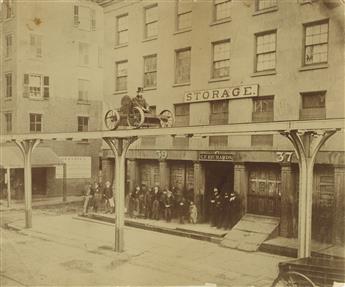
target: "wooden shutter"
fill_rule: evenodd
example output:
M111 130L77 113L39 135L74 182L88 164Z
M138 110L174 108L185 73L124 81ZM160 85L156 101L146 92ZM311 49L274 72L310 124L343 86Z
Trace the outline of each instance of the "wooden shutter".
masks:
M29 74L24 74L23 87L23 96L24 98L28 98L29 96Z
M76 4L74 7L74 26L78 26L79 24L79 8Z
M49 76L44 76L43 79L43 98L47 100L48 98L49 100Z

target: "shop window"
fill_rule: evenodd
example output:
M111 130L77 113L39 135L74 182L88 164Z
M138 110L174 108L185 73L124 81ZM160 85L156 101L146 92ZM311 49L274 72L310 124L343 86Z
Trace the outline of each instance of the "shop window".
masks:
M78 132L87 132L88 130L89 121L89 117L82 116L78 116Z
M6 98L11 98L12 96L13 84L12 80L13 76L12 78L12 73L6 73L5 76L5 94Z
M225 41L213 43L213 54L212 73L212 78L221 78L228 77L230 74L230 40Z
M84 79L79 79L78 82L78 101L87 102L89 97L89 81Z
M42 36L40 35L34 34L30 34L30 42L31 56L34 57L38 58L42 57Z
M300 119L304 120L315 119L325 119L326 117L325 99L326 91L318 91L320 92L315 92L301 93L302 106L300 110Z
M275 70L276 66L276 31L272 32L261 33L256 35L256 64L255 71L257 72L269 70Z
M175 121L174 126L180 127L183 126L189 126L190 112L190 104L176 104L175 107Z
M192 27L192 5L193 1L191 0L177 0L177 30L182 30L187 29Z
M225 19L230 18L231 6L231 0L214 0L214 21L219 21Z
M176 57L175 78L175 82L176 84L185 83L189 83L190 81L191 60L191 48L187 48L185 49L177 50L176 53Z
M116 38L116 45L123 45L128 43L128 14L124 15L122 15L117 17L116 20L117 25Z
M147 38L156 37L158 34L158 5L153 5L155 6L146 7L144 11L145 25L145 38Z
M264 97L262 98L254 98L253 100L253 104L252 121L255 122L262 122L273 121L274 119L273 98L274 97Z
M42 114L32 113L30 113L29 116L30 128L30 132L41 132L42 130Z
M144 57L144 88L155 87L156 87L157 83L157 55L152 55Z
M28 97L32 99L49 99L50 95L50 81L49 76L45 76L33 74L24 74L24 76L23 97Z
M277 0L257 0L256 3L256 10L259 11L265 10L267 9L271 9L277 7Z
M308 24L304 26L305 35L304 44L304 65L310 65L323 63L327 63L328 59L328 32L329 28L328 24L328 20L326 21Z
M252 135L251 138L251 146L256 147L272 147L273 145L273 135Z
M10 58L12 56L13 48L13 36L12 34L8 34L7 36L6 34L5 41L5 58Z
M86 43L79 42L79 65L84 66L90 65L89 64L89 45L90 44Z
M120 62L116 62L116 84L115 82L116 91L122 91L127 90L127 84L128 70L127 72L128 61L122 61Z
M228 124L228 106L229 102L226 100L222 100L220 101L216 101L210 102L210 107L211 109L209 121L210 125Z
M217 148L222 147L227 147L228 145L228 136L210 136L209 139L209 147L213 147Z
M6 127L5 128L7 133L13 132L12 131L12 113L8 112L7 112L4 114L5 118L5 123Z

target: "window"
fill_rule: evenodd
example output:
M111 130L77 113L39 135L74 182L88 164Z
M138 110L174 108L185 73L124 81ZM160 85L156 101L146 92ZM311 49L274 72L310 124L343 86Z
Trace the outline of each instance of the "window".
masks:
M276 67L276 32L274 31L275 32L270 32L256 35L256 71L274 70Z
M225 19L230 17L230 10L231 0L214 0L214 20L217 21Z
M78 116L78 132L84 132L88 131L88 127L89 117L82 116Z
M145 38L147 38L154 37L158 35L158 6L156 5L154 6L146 7L145 10Z
M7 98L11 98L12 96L12 85L13 87L12 78L12 73L6 73L5 76L5 97Z
M176 53L176 59L175 78L175 82L176 84L183 83L189 83L190 81L191 58L191 48L187 48L185 49L177 50Z
M74 25L80 29L83 30L89 31L92 29L94 32L96 29L96 11L93 9L91 9L88 7L74 5Z
M218 43L213 43L213 59L212 76L213 78L217 78L228 77L230 73L230 40L226 40L228 41L216 42Z
M157 83L157 55L152 55L144 57L144 88L152 87L156 87Z
M192 24L192 0L177 0L177 30L181 30L191 28Z
M5 116L6 131L7 133L12 132L12 114L13 113L7 112L4 114Z
M190 104L176 104L175 107L175 121L174 126L180 127L183 126L189 126L190 110Z
M8 19L14 16L14 14L13 1L11 0L4 0L3 2L3 6L1 6L5 9L4 10L5 19Z
M89 65L89 45L90 44L86 43L79 42L79 65L85 66Z
M257 11L259 11L272 8L277 7L277 0L257 0L256 7Z
M7 36L6 34L5 41L5 46L6 44L5 51L5 56L6 58L10 58L12 55L13 44L12 41L13 43L13 38L12 34L8 34Z
M301 104L302 106L300 112L300 119L304 120L315 119L322 119L326 118L325 99L326 91L316 91L318 92L313 92L301 93L301 99L302 103Z
M89 81L84 79L79 79L78 82L78 101L82 101L86 102L88 101L89 87Z
M304 64L309 65L321 63L327 63L328 59L328 22L319 22L317 23L309 24L305 25L305 32L304 55Z
M217 148L222 147L226 147L228 144L228 136L210 136L209 139L209 146L211 147L215 147Z
M41 132L42 130L42 114L30 113L30 132Z
M116 65L116 84L115 82L116 91L120 91L127 90L127 82L128 70L127 72L128 61L124 61L120 62L117 62Z
M210 102L210 106L211 110L210 117L209 121L211 125L226 124L228 123L228 100L219 100L221 101L216 101Z
M255 122L261 122L272 121L274 120L273 101L273 97L265 97L263 98L254 98L253 101L253 106L252 121Z
M34 57L42 57L42 35L30 34L30 43L31 55Z
M120 16L118 16L116 22L117 20L117 26L116 43L118 45L122 45L128 43L128 14Z
M33 74L24 74L24 79L23 96L25 97L29 97L33 99L49 99L50 93L50 80L48 76L45 76Z
M273 146L273 135L252 135L251 138L251 146L255 146L257 147L259 146L266 147L264 146L269 147Z

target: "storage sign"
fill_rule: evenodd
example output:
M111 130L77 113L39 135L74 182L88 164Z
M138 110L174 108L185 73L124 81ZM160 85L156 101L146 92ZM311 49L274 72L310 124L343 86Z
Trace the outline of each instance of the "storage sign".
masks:
M205 90L194 91L190 92L186 92L184 95L184 102L188 103L193 102L201 102L217 100L221 100L241 98L254 97L258 95L258 84L251 85L245 85L233 87Z

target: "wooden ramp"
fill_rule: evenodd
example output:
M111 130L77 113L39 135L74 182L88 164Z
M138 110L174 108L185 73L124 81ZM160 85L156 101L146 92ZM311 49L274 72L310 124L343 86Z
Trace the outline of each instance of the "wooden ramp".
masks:
M270 217L251 214L245 214L241 219L228 233L225 237L220 244L223 246L236 249L247 251L257 251L261 244L266 240L273 236L277 235L280 219L276 217Z

